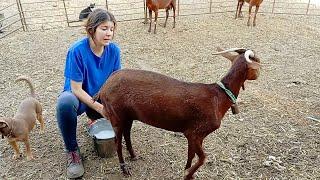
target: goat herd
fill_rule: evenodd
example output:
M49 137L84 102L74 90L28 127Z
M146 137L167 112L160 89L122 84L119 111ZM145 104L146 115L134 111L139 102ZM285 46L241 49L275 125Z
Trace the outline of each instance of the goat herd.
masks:
M152 13L153 11L155 15L154 26L154 32L156 35L156 28L159 11L159 9L165 9L166 11L166 17L164 25L165 28L169 15L169 10L173 8L173 28L175 28L176 7L176 0L146 0L146 5L148 9L149 15L149 20L150 24L149 27L148 32L151 32L152 18ZM236 20L238 17L242 17L242 13L241 10L244 3L245 2L249 3L249 14L247 24L247 26L250 26L250 22L251 16L252 7L254 6L256 7L253 20L253 26L256 26L256 16L260 6L263 0L238 0L238 1L235 18ZM79 20L82 20L88 17L89 14L95 6L94 2L93 4L91 4L86 8L81 11L79 16Z
M159 9L165 9L166 11L166 17L164 25L165 28L169 14L169 10L173 8L173 29L175 26L176 6L176 0L147 0L146 3L149 13L149 19L150 23L148 32L151 32L152 16L152 10L155 14L154 27L154 33L156 33L156 29L158 14ZM238 0L238 3L235 18L242 17L242 13L241 10L243 5L245 1L250 4L249 5L249 13L247 25L250 26L250 22L251 16L252 7L254 6L256 7L253 20L253 26L257 25L256 24L256 16L259 9L259 7L263 0L243 0Z

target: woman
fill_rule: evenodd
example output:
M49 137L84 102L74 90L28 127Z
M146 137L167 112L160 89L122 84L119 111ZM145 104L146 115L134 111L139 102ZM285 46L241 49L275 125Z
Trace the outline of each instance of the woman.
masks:
M67 174L68 178L76 178L80 177L84 174L84 170L76 138L77 120L77 116L85 112L89 118L94 120L102 117L102 113L103 105L98 102L93 102L92 96L96 94L110 75L115 71L121 69L120 56L120 50L118 46L110 41L113 39L116 21L113 15L109 12L102 9L97 9L89 14L85 27L87 33L87 37L77 41L70 47L67 54L64 74L65 78L64 89L57 101L56 115L58 123L64 142L67 153Z

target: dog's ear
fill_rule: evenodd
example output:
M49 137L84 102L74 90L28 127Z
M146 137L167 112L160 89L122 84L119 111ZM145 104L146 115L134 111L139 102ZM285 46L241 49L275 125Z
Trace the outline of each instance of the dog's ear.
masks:
M8 123L3 120L0 120L0 129L7 127L8 127Z

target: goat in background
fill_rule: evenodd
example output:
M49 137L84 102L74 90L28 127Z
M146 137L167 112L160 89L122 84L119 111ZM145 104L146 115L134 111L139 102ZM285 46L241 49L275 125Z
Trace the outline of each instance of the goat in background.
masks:
M256 26L256 16L258 12L260 5L263 1L264 0L238 0L237 8L235 16L235 20L236 19L241 16L242 18L242 14L241 10L244 3L244 1L248 3L249 3L249 18L248 16L247 26L250 26L250 22L251 16L252 7L254 6L256 7L255 10L253 22L253 26Z
M150 24L148 32L151 32L152 16L152 11L156 12L155 13L154 30L154 34L156 34L156 29L158 14L159 9L166 9L166 19L164 25L165 28L166 26L167 20L169 16L169 11L172 7L173 11L173 17L174 21L173 24L173 28L175 28L175 16L176 4L176 0L147 0L146 3L147 8L148 6L149 14L149 18Z
M93 8L95 7L95 3L91 3L88 7L82 10L79 15L79 20L82 20L87 18L90 13L91 13Z

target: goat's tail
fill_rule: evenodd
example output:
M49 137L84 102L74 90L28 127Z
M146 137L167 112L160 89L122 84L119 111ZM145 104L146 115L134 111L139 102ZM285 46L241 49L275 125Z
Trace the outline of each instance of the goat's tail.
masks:
M171 2L170 3L167 7L166 9L170 10L174 8L175 8L176 4L177 3L173 1Z
M29 87L31 92L31 96L34 97L35 97L35 89L33 84L30 79L31 78L29 78L25 76L21 76L19 77L14 81L16 82L23 81L27 82L27 83Z
M104 108L103 106L103 115L106 116L105 118L109 119L111 123L115 120L118 122L120 122L120 118L119 117L116 113L114 109L110 103L109 102L105 102L107 103L103 104ZM100 89L92 98L93 102L98 101L100 98Z

